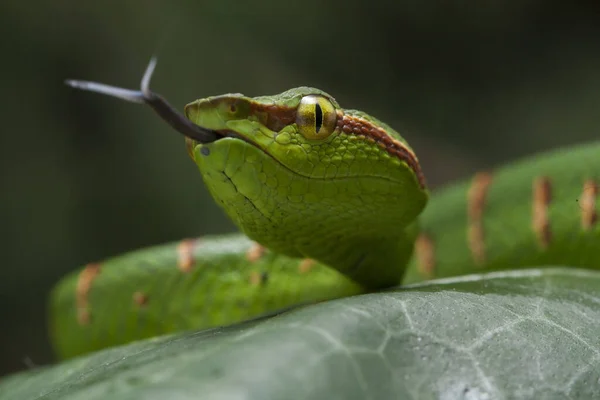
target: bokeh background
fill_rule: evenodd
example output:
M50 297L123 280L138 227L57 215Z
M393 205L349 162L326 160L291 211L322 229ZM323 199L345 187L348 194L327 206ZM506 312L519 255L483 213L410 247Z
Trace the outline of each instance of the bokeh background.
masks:
M441 1L429 0L361 1L357 0L249 1L193 1L129 0L90 2L72 0L32 1L3 0L0 5L0 166L0 375L53 361L46 335L45 300L52 285L67 272L86 263L135 248L191 236L232 231L233 227L210 199L198 173L186 154L182 138L168 129L149 109L93 94L75 91L63 85L64 78L90 79L135 88L152 53L160 56L152 87L179 107L199 97L237 91L250 95L273 94L298 85L316 86L332 93L343 106L365 110L400 130L417 151L432 187L535 151L595 139L600 132L600 3L533 0Z

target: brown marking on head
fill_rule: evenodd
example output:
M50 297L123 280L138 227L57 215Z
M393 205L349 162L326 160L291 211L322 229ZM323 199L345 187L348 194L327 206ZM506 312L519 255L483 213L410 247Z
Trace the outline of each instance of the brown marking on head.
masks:
M472 180L471 185L467 194L467 217L468 221L467 232L467 238L468 246L475 264L480 266L484 264L486 260L485 247L485 234L483 224L483 215L485 208L488 190L492 182L492 173L484 171L476 174Z
M298 267L298 271L302 274L308 273L315 265L316 261L310 258L304 258L300 263Z
M414 152L403 143L387 134L385 130L364 119L357 116L345 115L342 110L338 110L337 115L337 127L343 132L350 135L356 135L364 137L371 142L376 143L380 147L391 155L396 157L405 162L414 172L421 188L426 188L426 181L419 162Z
M376 143L384 150L403 161L412 169L417 177L420 187L424 189L426 186L426 181L419 162L414 152L403 143L387 134L384 129L381 128L363 118L356 116L347 115L340 109L338 109L336 123L337 127L340 131L350 135L356 135L364 137L371 142ZM265 126L272 131L277 132L287 126L296 122L297 112L297 108L290 107L273 104L262 104L252 102L250 105L252 114L258 117Z
M250 274L249 280L251 285L254 286L265 286L268 281L269 276L267 272L252 271Z
M417 262L417 267L422 276L429 279L435 276L436 259L435 258L435 250L433 241L426 233L420 233L415 242L415 254Z
M97 263L89 263L79 274L76 289L76 297L77 317L79 325L85 325L89 324L91 319L90 314L90 310L88 298L93 282L100 272L101 268L101 265Z
M539 177L533 180L533 188L532 217L532 228L536 235L539 245L542 249L546 249L549 245L551 240L551 232L548 214L548 207L551 201L552 195L552 187L549 178L545 177Z
M251 107L251 113L260 117L262 122L270 131L278 132L287 126L295 122L298 109L290 107L273 104L261 104L252 102L250 105Z
M135 305L141 308L147 305L149 299L147 295L144 293L140 291L136 291L133 295L132 297L134 305Z
M181 241L177 247L178 259L177 263L178 267L182 272L186 273L190 272L192 268L195 261L194 256L194 252L195 248L198 243L199 239L186 239Z
M596 208L596 200L598 195L599 187L595 180L589 179L584 182L583 189L580 200L581 212L581 224L584 231L590 230L596 223L598 219L598 216Z
M254 242L252 246L248 249L245 255L247 260L252 263L256 262L257 261L265 254L266 250L267 249L258 243Z

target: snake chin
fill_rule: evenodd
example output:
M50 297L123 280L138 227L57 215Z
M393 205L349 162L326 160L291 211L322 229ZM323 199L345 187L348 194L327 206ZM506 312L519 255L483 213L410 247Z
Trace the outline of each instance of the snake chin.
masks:
M264 217L267 220L272 223L273 222L269 216L260 210L260 208L256 206L256 205L253 200L240 191L238 187L231 177L227 175L228 174L224 171L220 171L223 176L239 195L243 197L247 203L248 204L258 213Z

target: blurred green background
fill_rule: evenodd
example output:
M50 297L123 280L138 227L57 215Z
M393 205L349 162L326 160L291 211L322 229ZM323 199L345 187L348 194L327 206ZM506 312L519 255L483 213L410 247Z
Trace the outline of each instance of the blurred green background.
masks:
M431 187L534 151L597 138L600 127L600 2L552 2L533 0L443 1L305 0L300 2L262 1L247 2L130 0L91 2L70 0L29 2L6 0L0 5L0 41L2 78L0 160L2 167L0 186L1 255L0 282L0 375L52 361L52 353L46 338L45 303L49 289L65 273L88 262L142 246L208 233L226 232L235 229L208 196L196 168L188 158L182 138L168 129L149 109L94 94L75 91L63 85L64 78L90 79L135 88L152 53L160 56L152 86L179 108L195 98L236 91L250 95L273 94L298 85L316 86L332 93L344 107L363 109L398 128L418 152Z

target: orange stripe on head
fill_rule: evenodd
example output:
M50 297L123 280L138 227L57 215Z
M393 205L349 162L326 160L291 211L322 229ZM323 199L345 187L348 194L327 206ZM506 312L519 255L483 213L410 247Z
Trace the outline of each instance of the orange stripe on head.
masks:
M425 189L426 185L425 178L418 160L414 152L403 143L387 134L384 130L365 119L356 116L346 115L342 111L338 111L337 117L337 127L343 132L349 135L356 135L364 137L378 144L382 149L386 150L389 154L398 158L406 163L414 172L421 188Z

